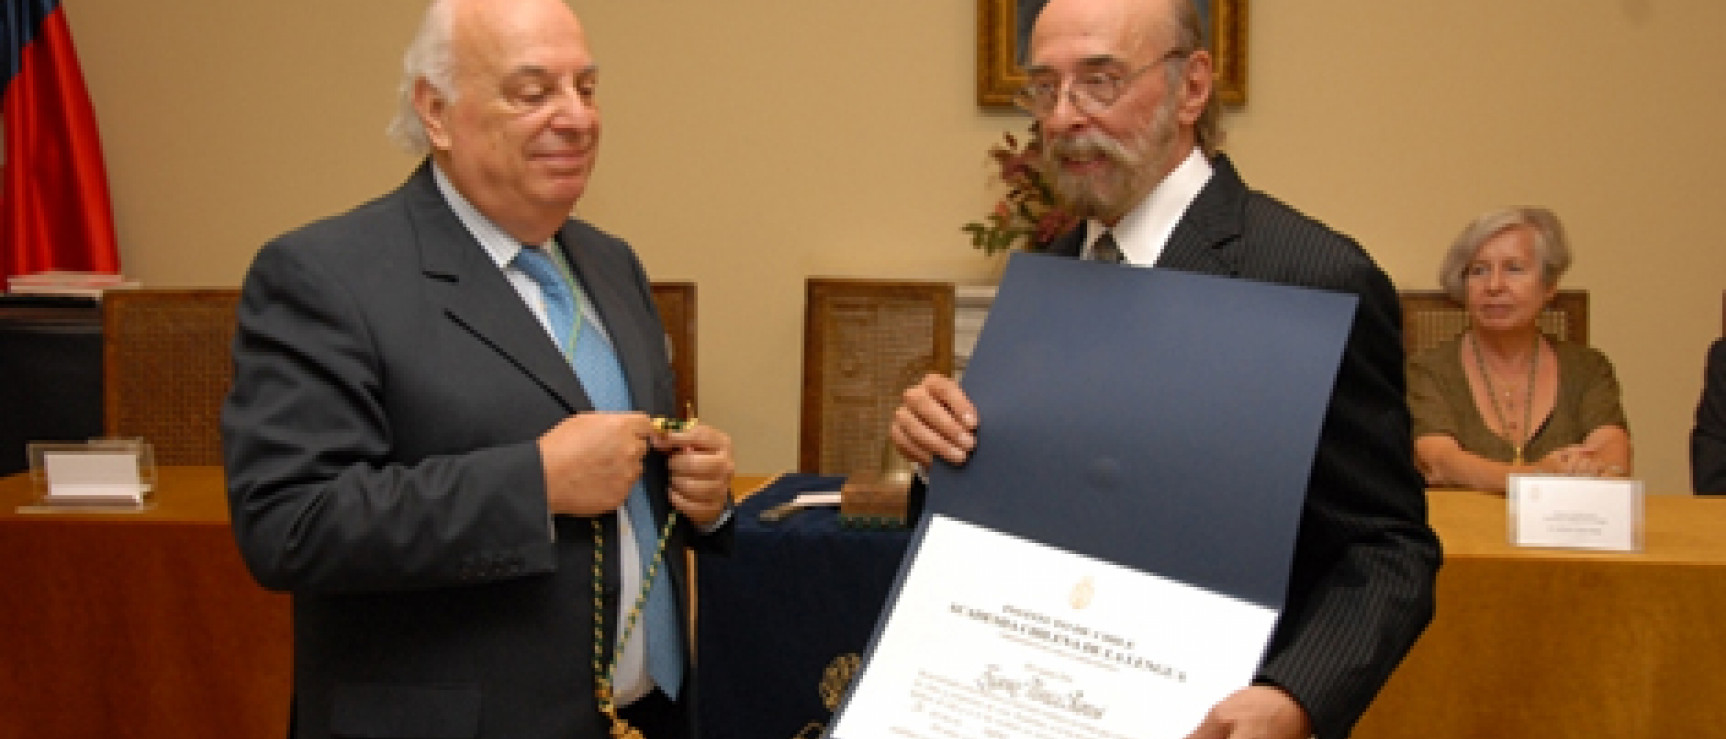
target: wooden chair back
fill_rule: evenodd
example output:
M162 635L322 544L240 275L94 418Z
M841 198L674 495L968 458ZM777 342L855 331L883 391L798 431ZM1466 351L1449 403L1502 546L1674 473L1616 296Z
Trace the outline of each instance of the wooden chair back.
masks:
M1441 290L1400 290L1405 351L1410 358L1460 334L1469 326L1466 310ZM1558 339L1584 345L1588 344L1588 321L1589 303L1587 290L1561 289L1541 314L1537 321L1543 332Z
M882 471L888 442L886 430L903 391L929 372L951 373L953 368L954 286L946 282L832 278L808 278L806 288L803 385L799 469L808 473L841 474Z
M232 349L239 289L140 289L108 292L103 299L104 434L117 437L141 437L152 444L158 465L221 465L219 412L232 381ZM696 404L696 288L692 282L653 283L652 290L663 323L676 380L678 412L693 412Z
M102 299L104 433L111 437L139 437L152 445L157 465L218 465L222 462L219 420L221 406L232 383L232 350L239 293L237 289L148 289L108 291Z
M676 380L677 412L685 417L697 417L697 350L696 346L697 328L697 294L695 282L652 282L651 289L667 339L667 347Z

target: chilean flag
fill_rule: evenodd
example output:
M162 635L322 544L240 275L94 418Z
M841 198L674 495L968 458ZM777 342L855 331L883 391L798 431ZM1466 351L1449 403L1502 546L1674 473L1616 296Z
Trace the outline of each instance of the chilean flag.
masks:
M51 270L85 271L118 274L119 257L97 125L59 0L0 0L5 4L0 20L0 44L4 44L4 77L0 79L0 102L3 106L4 172L0 188L0 278Z

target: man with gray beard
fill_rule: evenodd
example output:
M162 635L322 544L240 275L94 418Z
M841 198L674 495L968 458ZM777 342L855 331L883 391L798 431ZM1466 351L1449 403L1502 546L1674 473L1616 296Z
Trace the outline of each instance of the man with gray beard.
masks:
M1044 138L1044 171L1084 222L1050 246L1055 254L1354 293L1359 302L1322 427L1297 538L1284 610L1253 682L1214 706L1190 739L1345 737L1432 617L1440 546L1426 519L1422 479L1413 464L1397 292L1357 242L1244 185L1229 158L1218 153L1212 63L1192 0L1052 0L1037 19L1031 38L1027 83L1017 102L1035 116ZM906 392L889 431L898 449L917 464L964 464L984 428L974 405L952 379L931 374Z

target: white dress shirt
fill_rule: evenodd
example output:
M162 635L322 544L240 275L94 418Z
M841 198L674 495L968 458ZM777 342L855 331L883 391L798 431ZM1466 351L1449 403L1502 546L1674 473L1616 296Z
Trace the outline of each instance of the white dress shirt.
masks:
M1123 257L1123 263L1141 266L1153 266L1160 256L1177 224L1213 174L1213 168L1200 149L1194 148L1182 162L1139 203L1120 220L1112 230ZM1086 222L1087 230L1081 257L1090 260L1093 245L1109 227L1092 218Z

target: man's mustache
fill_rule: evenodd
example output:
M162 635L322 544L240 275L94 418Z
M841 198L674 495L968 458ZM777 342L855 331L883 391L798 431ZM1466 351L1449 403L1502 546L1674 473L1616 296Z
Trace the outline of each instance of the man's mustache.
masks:
M1101 157L1122 164L1131 164L1135 158L1132 152L1119 141L1101 134L1092 133L1054 138L1044 143L1048 156L1054 159L1085 159Z

